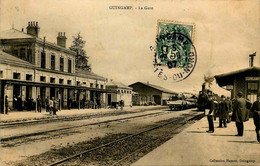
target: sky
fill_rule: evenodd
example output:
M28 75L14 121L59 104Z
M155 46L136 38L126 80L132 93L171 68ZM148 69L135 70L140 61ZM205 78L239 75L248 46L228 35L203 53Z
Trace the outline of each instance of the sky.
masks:
M103 0L97 1L85 0L0 0L1 11L0 24L0 31L10 29L13 27L19 30L25 29L29 21L38 21L40 28L40 32L39 37L43 38L45 35L47 41L55 43L58 32L66 32L67 40L67 47L71 46L72 36L76 36L79 31L86 43L85 49L94 73L105 77L128 85L138 81L147 82L167 88L177 92L189 92L198 93L204 80L204 75L208 76L212 76L238 70L249 66L249 54L257 52L254 62L254 66L260 67L260 49L259 45L260 41L260 13L260 1L256 0L222 0L218 1L198 0L163 0L159 1L153 0ZM195 25L194 38L193 42L197 52L197 64L191 75L183 81L177 82L170 80L166 81L158 77L154 70L153 64L154 52L150 50L150 46L155 46L158 20L168 20L184 23L191 23ZM111 10L108 6L123 6L144 7L152 7L154 10ZM214 83L211 88L215 93L229 95L230 93Z

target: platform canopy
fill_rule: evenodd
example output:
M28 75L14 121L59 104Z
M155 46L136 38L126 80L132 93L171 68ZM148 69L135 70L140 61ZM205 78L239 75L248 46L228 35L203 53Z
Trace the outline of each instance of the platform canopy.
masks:
M251 67L247 68L231 72L223 74L217 75L215 75L215 78L217 83L220 87L229 85L233 85L234 83L235 78L238 77L242 76L251 77L259 77L260 75L260 68L258 67Z

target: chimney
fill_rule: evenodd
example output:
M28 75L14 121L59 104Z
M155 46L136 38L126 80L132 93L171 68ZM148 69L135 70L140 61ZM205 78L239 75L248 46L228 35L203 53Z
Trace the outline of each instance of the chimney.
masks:
M67 39L65 35L65 32L59 32L57 38L57 45L61 46L62 47L66 48L66 39Z
M28 22L27 30L27 34L28 34L38 37L39 32L40 28L38 26L38 22L32 21L30 22Z
M254 57L255 55L256 57L256 52L250 55L249 56L249 67L253 67Z

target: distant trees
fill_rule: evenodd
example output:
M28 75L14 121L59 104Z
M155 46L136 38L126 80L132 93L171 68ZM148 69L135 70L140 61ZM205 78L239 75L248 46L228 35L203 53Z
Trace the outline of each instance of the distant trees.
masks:
M76 37L74 36L73 35L73 39L71 47L69 47L69 49L75 52L76 52L75 63L76 68L77 68L87 71L91 71L91 66L88 62L88 58L90 58L86 55L86 51L82 48L85 46L86 40L85 42L79 32Z

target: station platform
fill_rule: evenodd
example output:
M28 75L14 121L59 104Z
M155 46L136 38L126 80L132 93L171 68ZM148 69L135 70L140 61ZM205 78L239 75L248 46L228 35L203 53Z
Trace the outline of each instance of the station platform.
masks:
M49 115L49 111L48 113L44 108L41 113L33 111L11 111L7 114L0 114L0 122L1 124L6 123L20 122L29 121L34 121L46 119L54 119L68 117L75 117L83 115L91 115L102 114L113 113L121 111L122 112L132 111L151 110L162 109L166 109L169 107L165 106L135 106L131 107L124 107L123 110L117 109L103 109L105 108L99 109L74 109L57 111L56 115Z
M208 127L208 123L206 115L205 117L188 127L183 131L165 143L155 149L137 161L131 166L178 166L183 165L188 166L192 166L199 165L197 166L220 165L239 165L243 166L260 165L260 143L258 143L256 138L255 127L253 123L253 119L250 118L250 120L244 123L244 134L242 137L236 136L237 132L235 122L228 123L227 128L218 128L218 119L214 121L215 131L214 133L207 133Z

